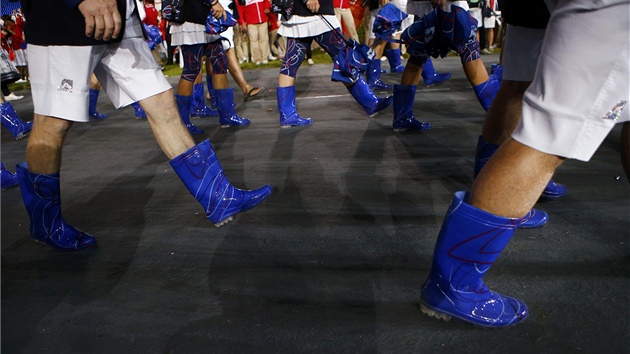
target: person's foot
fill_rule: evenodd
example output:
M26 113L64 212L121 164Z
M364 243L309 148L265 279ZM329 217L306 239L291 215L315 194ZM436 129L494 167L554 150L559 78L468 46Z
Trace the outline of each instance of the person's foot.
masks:
M270 54L268 58L269 61L274 61L278 59L278 58L274 56L271 54Z
M489 49L485 48L481 50L481 53L484 54L492 54L492 53Z
M244 101L246 102L255 98L264 92L265 87L252 87L245 93L244 97Z
M24 96L21 96L15 95L12 91L9 95L5 96L5 100L7 101L11 101L18 100L22 99Z
M264 65L268 64L268 60L264 60L263 59L262 64L266 64Z
M314 60L313 62L312 58L309 58L307 61L309 65L314 65Z
M258 61L254 64L257 66L261 65L261 63L262 62Z

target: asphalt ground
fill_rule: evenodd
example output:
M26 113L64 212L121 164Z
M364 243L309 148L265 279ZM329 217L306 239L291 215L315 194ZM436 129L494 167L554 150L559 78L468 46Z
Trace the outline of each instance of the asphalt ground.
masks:
M485 115L464 75L457 56L435 61L437 70L453 72L452 79L440 86L417 88L415 116L434 125L431 130L419 133L395 133L391 128L391 108L369 119L341 84L330 82L331 64L301 67L296 85L298 113L314 119L312 127L279 129L275 88L279 69L259 69L244 72L250 84L268 87L262 98L244 103L240 90L235 91L237 113L253 121L246 129L219 129L218 118L193 119L193 123L206 131L195 140L210 139L231 184L248 190L270 183L275 192L259 206L217 230L203 215L203 211L176 176L153 137L147 122L135 119L131 107L115 110L103 93L97 108L110 118L73 126L66 141L61 176L63 216L69 223L98 237L99 247L77 252L58 252L31 240L19 187L1 192L2 353L589 353L630 353L629 248L630 186L620 164L619 149L620 126L614 129L589 163L568 161L559 168L553 180L568 186L568 194L558 201L537 203L551 218L542 229L519 230L484 279L493 290L525 300L530 309L529 318L518 326L499 330L483 330L459 321L443 322L422 314L419 309L420 286L428 274L435 240L454 192L471 187L475 144ZM16 142L5 128L1 133L1 159L10 170L25 157L26 138ZM21 91L25 98L11 103L24 121L32 119L31 92ZM487 68L499 60L497 55L483 56ZM400 75L386 74L382 80L395 84Z

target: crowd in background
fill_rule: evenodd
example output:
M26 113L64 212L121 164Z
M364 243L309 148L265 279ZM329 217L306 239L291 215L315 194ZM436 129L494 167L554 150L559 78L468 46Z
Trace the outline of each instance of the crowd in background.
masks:
M249 62L259 65L283 58L286 47L286 40L277 33L280 23L279 16L271 11L271 0L232 0L228 8L238 22L234 29L234 37L229 39L233 44L240 64ZM26 21L20 8L11 9L11 14L3 14L1 22L2 30L1 38L2 48L7 56L19 71L21 77L18 83L28 81L27 41L22 31ZM347 38L351 38L361 43L368 43L371 30L369 26L369 14L370 2L378 3L378 0L334 0L335 13ZM497 48L500 24L500 14L496 0L469 0L470 13L478 22L478 38L482 46L482 53L489 54ZM163 39L153 50L154 56L159 65L180 62L178 48L170 45L169 23L161 18L161 1L157 5L154 0L143 0L145 11L143 22L147 25L157 26ZM22 98L12 93L3 85L4 97L9 101ZM313 65L312 54L308 53L308 63ZM405 54L405 47L401 46L402 54Z

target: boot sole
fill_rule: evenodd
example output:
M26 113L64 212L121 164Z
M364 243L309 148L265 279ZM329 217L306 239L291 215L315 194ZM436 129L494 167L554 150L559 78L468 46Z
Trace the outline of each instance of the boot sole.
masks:
M421 312L431 317L448 322L454 317L459 320L478 328L485 329L496 329L510 327L522 323L527 317L527 316L519 321L503 326L492 326L471 322L465 319L439 311L434 309L422 302L420 305Z

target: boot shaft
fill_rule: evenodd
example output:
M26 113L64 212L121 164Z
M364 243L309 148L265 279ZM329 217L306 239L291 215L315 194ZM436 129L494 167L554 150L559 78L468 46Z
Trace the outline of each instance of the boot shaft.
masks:
M433 260L433 266L443 277L448 275L451 286L457 290L482 292L486 288L481 279L509 242L518 224L519 219L507 218L488 213L466 203L467 193L463 192L457 192L448 210L437 240Z
M402 85L396 84L394 86L393 97L393 101L394 121L403 120L407 118L413 117L413 108L417 86L415 85Z
M219 118L221 126L224 127L246 125L250 123L250 119L243 118L237 115L235 111L234 96L232 88L228 88L222 89L215 90L215 95L217 98L217 109L219 112Z
M0 104L0 112L2 123L11 133L16 139L20 139L24 137L26 133L32 129L32 122L23 122L19 117L10 103L11 102L4 102Z
M353 97L364 109L369 116L372 116L391 105L394 97L390 96L385 98L380 98L375 95L369 86L365 81L362 76L359 76L355 83L348 87L347 88Z
M489 143L480 135L478 139L475 155L474 170L474 179L476 177L483 167L491 157L495 153L499 146L500 145Z
M190 108L191 96L189 96L175 95L176 99L177 106L182 120L186 126L187 126L191 124L190 119Z
M230 221L235 214L251 209L271 193L271 186L266 186L253 191L245 191L233 187L226 178L219 162L212 148L209 139L191 148L170 162L172 167L189 191L204 208L207 218L213 222L216 226L220 226L224 223Z

